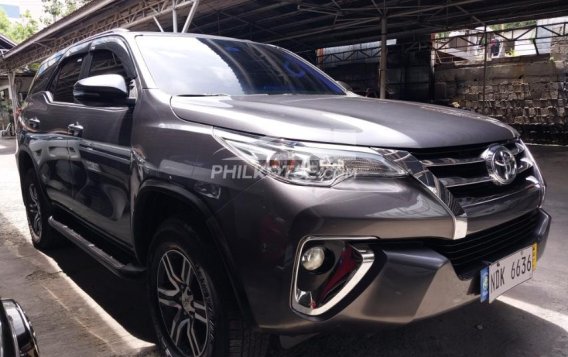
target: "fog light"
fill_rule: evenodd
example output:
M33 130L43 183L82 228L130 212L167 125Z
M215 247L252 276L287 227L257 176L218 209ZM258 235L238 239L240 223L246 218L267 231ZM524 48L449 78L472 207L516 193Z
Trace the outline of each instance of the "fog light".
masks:
M301 262L302 265L306 270L311 271L317 270L319 268L323 265L325 258L325 251L323 247L317 246L309 249L302 255Z

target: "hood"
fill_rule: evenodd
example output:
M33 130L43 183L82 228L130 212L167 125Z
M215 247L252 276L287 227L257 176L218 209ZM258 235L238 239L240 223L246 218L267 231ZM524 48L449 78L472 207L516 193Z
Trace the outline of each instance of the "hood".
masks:
M270 95L253 95L234 97L171 97L171 107L176 115L186 120L239 131L286 139L353 145L414 149L455 146L496 142L513 139L519 135L515 130L497 120L471 112L439 106L418 103L388 100L381 100L355 96Z

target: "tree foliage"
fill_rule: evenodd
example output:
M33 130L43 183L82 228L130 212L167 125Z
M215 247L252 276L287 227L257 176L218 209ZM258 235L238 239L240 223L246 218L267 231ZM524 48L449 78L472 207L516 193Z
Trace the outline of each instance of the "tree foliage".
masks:
M49 25L79 8L92 0L42 0L45 17L38 19L33 18L30 12L26 10L17 21L10 21L4 10L0 8L0 33L16 43L20 43L38 31L40 27Z
M43 6L43 10L47 17L41 17L41 22L46 25L50 25L61 18L71 13L80 7L91 1L92 0L42 0Z
M38 31L38 23L31 15L29 11L25 11L20 17L19 21L11 22L3 9L0 9L0 33L16 43L22 42L23 41Z

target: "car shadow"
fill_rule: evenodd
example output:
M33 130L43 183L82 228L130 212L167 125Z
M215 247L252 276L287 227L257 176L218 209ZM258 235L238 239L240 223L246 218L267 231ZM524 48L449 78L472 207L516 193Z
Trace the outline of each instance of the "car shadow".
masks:
M491 304L474 303L448 313L399 327L364 333L343 333L319 335L288 350L271 351L269 357L292 357L299 356L324 357L333 356L404 357L427 356L435 357L446 356L498 356L502 357L533 356L565 356L568 351L568 331L544 319L502 302L498 301Z
M45 253L57 262L62 271L71 279L101 307L131 334L139 339L154 343L156 339L151 320L150 311L147 302L145 279L129 280L117 277L80 249L67 241L64 247L46 252Z

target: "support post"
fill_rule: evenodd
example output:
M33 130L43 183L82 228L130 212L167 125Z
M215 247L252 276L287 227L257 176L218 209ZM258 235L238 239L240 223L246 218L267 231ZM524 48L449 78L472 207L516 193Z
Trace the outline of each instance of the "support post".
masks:
M484 49L485 47L484 58L484 63L483 78L482 99L483 103L482 104L482 114L486 115L486 88L487 66L487 58L489 45L487 29L487 26L485 26L484 33L485 44Z
M388 55L387 50L387 23L386 12L383 12L383 16L381 22L381 37L380 72L380 98L385 100L386 96L386 83L387 59Z
M159 28L160 32L164 32L164 31L156 16L153 16L153 19L158 28Z
M172 0L172 10L173 32L176 33L178 32L177 12L176 7L176 0Z
M187 18L182 29L182 33L186 33L188 30L194 17L196 12L199 5L199 0L194 0L191 8Z
M434 103L441 98L436 98L436 87L435 83L436 83L435 73L436 63L435 34L432 33L430 36L429 47L430 45L430 50L431 58L430 56L429 81L429 87L430 103ZM448 98L444 98L448 95L446 93L442 99L450 99Z
M14 70L10 70L8 73L9 86L8 88L12 106L12 112L14 123L14 125L17 125L17 110L19 106L18 97L17 99L18 94L16 89L15 86L15 76L16 74Z

